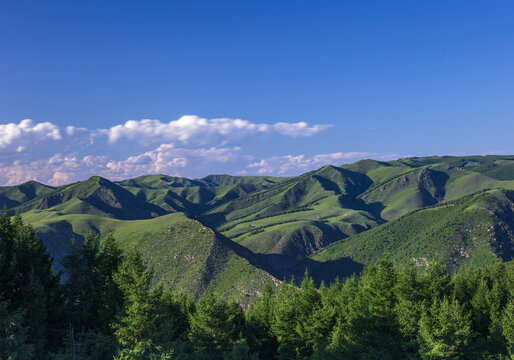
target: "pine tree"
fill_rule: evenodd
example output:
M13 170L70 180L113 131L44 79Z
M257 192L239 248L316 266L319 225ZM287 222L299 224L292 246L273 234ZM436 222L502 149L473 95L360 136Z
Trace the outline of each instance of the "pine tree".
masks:
M18 310L24 313L24 325L28 330L28 342L34 345L34 351L43 357L47 350L58 348L62 335L61 331L63 324L61 315L62 311L62 296L59 283L59 276L56 276L52 268L52 260L43 243L37 237L32 227L24 224L20 215L16 215L12 220L5 210L0 217L0 293L9 302L8 309L11 313Z
M514 298L512 298L507 305L503 313L502 324L502 333L505 338L507 346L508 353L510 354L511 358L514 358Z
M326 352L332 353L340 357L347 355L349 348L353 346L355 334L352 333L353 328L360 316L360 313L356 306L355 301L359 288L357 279L354 277L350 277L344 281L341 286L337 282L335 287L336 295L336 318L332 333L329 339L329 343ZM332 291L334 285L330 286Z
M399 274L398 280L396 288L396 293L398 301L396 307L396 313L401 332L404 336L410 340L414 340L417 336L418 332L418 326L421 315L421 310L424 300L426 300L426 293L421 279L419 275L419 271L414 263L410 262Z
M324 344L324 339L327 337L330 330L330 320L326 318L326 314L323 310L323 306L321 293L326 291L323 286L320 292L316 288L313 279L306 273L300 287L297 300L297 304L299 312L295 330L298 335L299 342L296 346L296 353L298 357L304 358L309 356L318 348Z
M511 290L512 284L509 280L507 269L504 263L500 262L493 267L492 274L492 279L493 283L491 289L488 294L488 304L490 311L490 326L489 331L491 335L496 341L500 342L502 338L501 334L502 332L502 312L509 300L509 291Z
M230 351L237 340L242 337L244 329L244 315L242 310L238 304L234 302L228 303L220 299L216 298L212 292L208 291L199 300L196 306L196 310L190 317L190 331L188 337L195 351L211 359L221 358L224 352Z
M382 260L376 265L366 269L359 283L358 291L354 302L351 306L350 315L347 319L346 329L347 347L345 354L351 358L364 354L370 358L393 359L400 359L406 354L400 349L404 348L403 340L396 317L396 301L395 289L398 274L393 263L387 260Z
M0 301L0 359L7 359L28 360L34 358L34 345L29 343L28 332L28 328L22 324L24 323L23 313L19 310L9 311L8 301Z
M296 351L297 344L301 341L296 330L296 326L299 316L300 308L299 310L298 301L299 291L293 281L292 279L290 282L285 282L281 285L276 307L275 310L275 317L272 323L272 332L276 337L279 344L277 351L278 358L283 360L290 359L296 359L297 356Z
M99 322L103 332L111 334L111 324L115 319L116 315L120 313L123 307L123 295L119 287L114 280L114 275L118 270L123 260L123 254L111 232L106 236L101 245L99 259L100 257L99 268L102 277L101 300L101 307L99 313Z
M223 357L224 360L258 360L259 357L257 353L252 353L246 339L242 338L235 342L235 343L230 351L226 353Z
M161 290L151 291L153 272L148 270L140 253L136 250L132 249L121 264L118 271L114 276L114 280L123 293L125 306L123 314L115 325L115 335L120 348L116 359L133 360L140 360L147 359L153 354L159 354L173 350L171 344L174 337L174 330L173 319L168 317L163 312L159 300L162 294Z
M427 298L434 298L442 299L442 297L449 294L450 288L450 278L447 272L446 267L440 257L436 257L430 264L427 269L422 278L427 292Z
M254 305L250 306L246 312L246 323L249 340L252 349L258 352L261 358L271 359L275 353L278 346L277 341L271 330L274 319L277 301L272 284L268 280L263 287L262 294L256 301Z
M471 324L470 314L465 312L463 306L456 300L449 300L446 296L441 300L435 298L430 308L424 307L420 321L420 339L421 343L420 354L423 359L451 359L470 358L471 356L469 344L472 342L473 336Z
M87 234L82 246L77 246L73 240L70 251L63 259L62 262L67 277L65 287L67 317L70 325L73 329L73 333L77 334L82 333L91 329L96 329L100 327L99 320L99 316L102 306L102 295L103 281L100 269L101 260L100 255L99 235Z

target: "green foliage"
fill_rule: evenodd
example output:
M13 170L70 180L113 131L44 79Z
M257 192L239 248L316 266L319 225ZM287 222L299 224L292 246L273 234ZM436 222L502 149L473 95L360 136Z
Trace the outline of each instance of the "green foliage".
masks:
M0 188L0 199L5 206L23 213L25 222L31 222L57 260L63 259L63 284L52 270L52 259L32 228L24 224L20 216L0 215L0 296L5 300L0 307L6 348L42 358L107 359L115 354L118 359L215 358L345 359L498 358L512 356L512 285L514 281L512 263L499 263L513 258L514 205L512 156L411 158L388 162L364 161L339 167L328 166L294 178L212 176L195 180L155 175L114 183L99 177L56 188L31 182L14 187ZM318 287L319 282L354 273L362 275ZM285 282L277 292L278 279L294 277L302 279L300 288L294 281ZM62 256L72 236L77 239L66 256ZM307 267L314 280L303 274ZM97 233L110 234L101 240Z
M125 305L124 311L115 325L115 335L120 347L119 352L115 359L146 359L153 354L158 354L172 350L171 343L175 336L175 330L172 318L168 316L169 305L159 301L163 293L159 290L151 290L151 284L153 276L153 272L147 268L141 255L136 250L132 250L127 255L114 277L114 281L119 287L123 294Z
M247 343L247 340L244 338L238 340L232 347L232 349L224 355L223 360L258 360L259 358L258 353L252 353L250 348Z
M140 252L135 249L122 253L111 234L101 244L98 236L88 235L82 245L73 245L64 260L66 282L56 287L39 285L36 292L15 276L16 271L28 271L18 260L32 261L31 267L49 260L44 250L34 260L25 256L29 248L42 249L30 229L18 217L11 219L6 213L0 220L3 251L1 259L7 274L2 274L8 283L2 284L5 298L0 303L0 357L18 359L46 358L60 360L141 359L350 359L505 359L513 353L514 306L513 299L514 263L499 263L483 268L466 268L450 276L440 259L428 260L428 267L417 267L414 262L406 266L398 266L389 259L383 259L364 269L362 276L338 280L327 286L323 282L318 288L306 272L299 287L292 281L283 283L278 290L268 280L256 302L245 311L239 304L208 291L196 302L191 295L166 291L155 285L156 277ZM19 292L33 294L36 300L64 294L66 321L36 321L26 316L34 307L30 300L17 296ZM62 343L51 340L53 332L61 334ZM57 304L48 314L64 310ZM40 328L52 330L40 335Z
M268 280L264 286L261 295L252 306L250 306L246 312L246 324L249 341L253 349L255 349L259 354L261 358L272 358L278 346L277 340L272 332L272 328L275 317L275 310L277 305L277 301L273 285Z
M504 312L502 324L502 332L507 344L509 354L514 357L514 298L512 298L508 304Z
M499 190L490 190L471 195L425 209L415 211L377 227L339 241L327 246L311 256L312 261L328 263L349 257L363 264L373 264L383 257L383 253L389 253L392 260L400 262L415 261L419 267L427 267L429 259L440 253L444 256L441 260L451 271L468 266L481 266L495 263L499 257L508 261L514 254L512 250L514 242L512 236L514 212L514 192ZM318 272L323 272L324 264L319 264L311 270L314 275Z
M59 342L61 335L59 327L62 322L62 303L61 290L59 286L59 277L55 275L52 269L52 261L44 245L37 237L33 229L24 223L18 214L12 220L6 212L0 216L0 296L8 301L7 310L15 314L20 310L24 316L23 326L27 328L27 343L32 344L36 353L44 353L47 348L55 346Z
M190 315L190 330L188 337L195 351L211 359L218 358L222 353L230 351L244 331L244 315L242 310L238 304L234 302L226 302L215 297L213 293L209 291L203 296L199 300L196 306L196 311Z
M430 308L424 307L420 321L421 357L424 359L457 359L470 357L469 347L474 335L471 329L471 319L470 314L465 311L463 306L456 301L445 297L441 300L435 299Z
M0 301L0 359L15 359L19 360L32 359L34 355L34 345L30 344L28 337L29 328L23 325L24 323L24 317L22 312L18 310L9 311L8 301Z
M56 259L60 260L72 236L79 242L90 231L104 233L114 231L114 236L125 239L119 245L126 250L135 243L161 277L155 283L173 287L173 291L188 291L199 297L208 287L247 304L254 301L254 294L261 289L267 271L279 279L294 277L300 278L307 267L316 281L332 281L335 275L345 276L361 272L363 265L375 264L386 250L392 255L392 260L406 262L414 258L421 264L436 253L444 254L443 262L453 271L461 267L491 264L499 257L505 261L514 256L512 234L514 227L512 208L514 181L512 156L412 158L385 162L366 160L338 167L326 166L294 178L212 176L193 180L162 175L150 175L115 183L97 176L81 182L54 188L31 182L17 186L0 188L0 197L10 208L22 212L25 219L33 225ZM184 237L206 225L220 232L230 240L216 241L212 249L207 246L210 235L220 240L221 234ZM250 252L238 251L235 256L217 246L235 248L231 240L256 253L270 256L254 256ZM168 233L161 224L167 223L167 228L175 228L176 218L186 219L182 229ZM193 253L181 253L190 250L202 255L192 259ZM194 276L200 272L213 275ZM198 218L202 224L192 224Z

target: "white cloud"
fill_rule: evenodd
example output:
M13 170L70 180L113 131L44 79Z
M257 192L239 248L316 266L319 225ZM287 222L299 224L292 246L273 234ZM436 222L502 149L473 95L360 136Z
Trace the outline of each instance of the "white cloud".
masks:
M202 176L223 164L238 159L241 147L219 148L214 147L193 149L176 148L171 144L163 144L156 148L138 155L133 155L121 160L114 159L106 155L92 155L80 156L76 154L65 155L57 153L46 159L40 159L33 161L15 160L10 163L0 163L3 171L0 175L0 181L7 185L19 184L30 180L34 180L49 184L54 186L85 179L93 175L99 175L115 181L142 175L159 173L180 176L184 170L188 176Z
M171 144L161 144L157 149L135 156L128 157L127 159L119 161L112 160L106 163L106 170L102 173L113 178L123 178L146 174L158 173L167 174L178 175L180 169L184 169L188 166L196 168L196 171L209 166L206 166L213 163L225 163L238 157L238 153L241 149L240 147L224 148L204 148L194 149L176 148Z
M30 119L26 119L16 123L0 124L0 149L4 149L14 145L15 150L24 146L21 144L28 143L39 142L50 139L51 140L60 140L62 137L59 127L49 122L35 123Z
M304 122L292 123L281 122L274 124L253 123L247 120L226 118L208 119L199 117L195 115L187 115L175 120L165 123L158 120L144 119L139 121L131 120L122 125L117 125L101 132L107 135L110 143L114 143L121 139L135 140L146 143L171 142L179 142L183 144L190 144L201 145L217 143L225 144L240 141L251 136L278 134L291 137L311 136L326 129L332 125L310 125Z
M297 155L293 155L275 156L263 159L259 161L248 164L246 167L260 174L295 175L315 169L325 165L339 165L367 158L373 158L379 160L388 160L400 157L396 154L381 154L365 152L334 152L336 153L321 154L309 156L303 154Z
M52 185L57 185L85 179L93 175L98 175L117 180L155 173L192 177L201 177L211 173L295 175L329 164L339 164L368 157L384 159L398 157L393 154L382 155L364 152L339 152L314 155L299 154L260 158L258 153L245 153L243 148L250 138L261 139L270 135L294 138L312 136L325 130L332 125L314 125L303 122L292 123L280 122L272 124L254 123L247 120L226 118L208 119L190 115L166 123L159 120L133 120L105 129L89 129L73 126L60 127L49 122L38 123L28 119L19 122L0 125L0 184L17 184L30 180L35 180Z

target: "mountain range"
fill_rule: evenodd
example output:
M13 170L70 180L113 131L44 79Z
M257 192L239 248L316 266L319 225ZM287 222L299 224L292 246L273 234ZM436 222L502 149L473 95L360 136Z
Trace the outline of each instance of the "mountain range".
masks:
M413 261L420 266L427 266L435 255L440 256L450 271L472 265L485 265L500 260L509 261L514 255L514 156L477 156L459 157L440 157L406 158L388 162L365 160L339 166L328 166L294 177L211 175L201 179L190 179L160 175L151 175L115 182L96 176L84 181L57 187L52 187L32 181L19 185L0 187L0 205L12 213L19 212L27 223L32 225L55 259L57 269L73 237L79 242L89 231L103 235L112 232L122 248L138 247L154 270L156 284L199 294L210 288L227 297L236 298L244 304L259 294L265 281L270 278L275 284L292 277L300 281L306 270L318 283L360 272L364 266L387 256L398 262Z

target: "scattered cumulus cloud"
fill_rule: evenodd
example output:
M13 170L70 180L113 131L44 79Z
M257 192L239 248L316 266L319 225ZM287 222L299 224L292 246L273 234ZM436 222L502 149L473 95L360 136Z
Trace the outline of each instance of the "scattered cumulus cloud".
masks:
M34 180L53 185L59 185L85 179L93 175L100 175L115 181L147 174L158 173L178 176L199 177L212 173L268 174L287 175L298 174L328 164L337 164L367 157L378 157L382 155L363 152L343 152L314 155L288 155L259 158L257 154L246 153L244 148L250 139L260 141L269 136L291 138L309 137L319 134L333 125L326 124L309 124L305 122L279 122L271 124L257 123L241 119L224 118L208 119L193 115L189 115L167 122L153 119L133 120L104 129L88 129L83 127L67 126L63 127L49 122L38 122L28 119L16 123L0 124L0 185L12 185Z
M199 117L195 115L187 115L164 124L159 120L144 119L139 121L130 120L121 125L117 125L99 132L107 135L110 143L115 143L121 139L125 139L156 143L165 141L170 142L177 142L185 144L197 144L204 145L210 143L225 143L240 141L251 136L277 134L291 137L312 136L332 126L327 124L319 125L310 125L304 122L292 123L280 122L273 124L253 123L247 120L226 118L208 119Z
M23 143L28 143L39 142L47 140L60 140L62 137L59 127L49 122L35 123L30 119L26 119L16 123L0 124L0 149L5 149L14 145L18 152L23 150Z
M297 155L291 155L277 156L269 157L249 164L245 167L254 171L259 174L264 175L274 174L281 175L292 175L313 170L325 165L339 165L363 159L370 158L381 160L389 160L402 157L396 154L383 154L364 152L334 152L336 153L321 154L309 156L303 154Z

